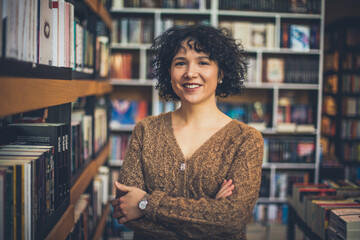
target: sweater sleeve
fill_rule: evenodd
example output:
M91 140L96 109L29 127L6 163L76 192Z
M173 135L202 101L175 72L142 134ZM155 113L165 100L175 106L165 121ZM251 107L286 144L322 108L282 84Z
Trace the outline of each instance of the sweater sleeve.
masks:
M123 165L121 169L119 178L119 182L128 186L133 186L141 189L146 191L141 163L142 139L143 130L142 129L141 122L135 126L132 134L126 154ZM128 223L124 224L134 231L141 232L149 236L153 234L167 236L176 235L173 233L159 223L157 223L143 216L142 218L127 222Z
M166 193L157 190L152 192L149 196L148 201L148 206L145 211L145 216L154 222L158 222L171 229L184 238L202 238L218 236L226 237L243 232L245 226L251 218L253 208L257 200L261 179L263 152L263 140L261 134L255 130L250 130L249 135L239 147L226 178L234 180L235 189L230 197L218 200L207 198L191 199L180 197L170 197Z

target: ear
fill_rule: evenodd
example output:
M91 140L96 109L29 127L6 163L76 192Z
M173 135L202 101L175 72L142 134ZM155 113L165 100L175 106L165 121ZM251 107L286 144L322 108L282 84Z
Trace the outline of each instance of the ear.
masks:
M221 70L219 70L218 77L219 80L222 80L224 76L223 71Z

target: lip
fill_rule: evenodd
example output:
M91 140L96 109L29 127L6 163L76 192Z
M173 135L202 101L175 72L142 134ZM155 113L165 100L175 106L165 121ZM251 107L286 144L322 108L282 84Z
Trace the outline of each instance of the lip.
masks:
M182 87L187 91L194 91L200 88L202 85L197 83L186 83L181 85L183 86ZM191 88L187 88L186 86L188 85L197 85L197 87Z

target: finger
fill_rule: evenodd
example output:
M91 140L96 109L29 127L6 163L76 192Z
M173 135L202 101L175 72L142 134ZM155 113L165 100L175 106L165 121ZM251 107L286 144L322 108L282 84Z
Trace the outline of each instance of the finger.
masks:
M123 224L127 222L128 220L128 218L124 216L122 217L121 217L118 221L119 224Z
M217 195L216 198L217 199L222 198L227 196L228 192L232 191L232 189L233 191L235 187L233 184L229 186L225 186L221 189L220 190Z
M222 188L227 182L227 180L225 178L221 186Z
M119 204L118 201L118 199L116 199L112 201L112 206L115 207Z
M117 189L124 192L128 192L132 189L131 188L127 186L116 181L115 182L114 184Z
M112 215L112 217L117 219L123 216L123 214L121 212L117 211L118 212L114 212Z

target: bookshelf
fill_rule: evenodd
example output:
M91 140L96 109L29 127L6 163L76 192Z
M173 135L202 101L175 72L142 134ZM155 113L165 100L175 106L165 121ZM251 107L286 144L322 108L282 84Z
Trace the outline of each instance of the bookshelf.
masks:
M301 5L299 1L275 1L262 5L263 1L234 1L204 0L194 1L197 5L187 9L176 5L179 1L148 1L144 3L119 0L113 2L110 12L113 18L113 29L110 46L112 54L133 54L133 75L127 79L112 78L111 82L114 86L113 98L126 98L129 85L144 93L146 85L151 96L146 97L151 106L149 113L155 115L161 113L161 100L157 96L157 92L152 88L155 84L149 73L148 63L151 58L150 46L151 42L141 39L137 34L138 29L131 27L129 21L135 21L139 29L147 28L142 23L143 18L154 24L147 27L153 37L159 36L170 25L202 23L230 28L235 38L239 37L243 41L246 53L250 59L250 68L244 94L240 96L218 99L218 104L232 111L236 108L251 109L253 103L258 102L266 108L266 116L254 125L258 126L266 140L309 140L312 144L300 143L292 150L311 155L310 160L305 162L291 158L283 162L269 162L269 154L275 151L267 144L266 154L263 165L263 171L270 176L268 196L259 198L258 203L271 204L286 204L286 199L274 197L278 187L275 183L275 179L278 174L304 174L302 180L318 183L319 177L320 155L320 132L323 78L322 72L323 66L324 13L325 1L321 0L307 1L309 5ZM289 42L290 29L301 28L305 25L305 33L309 38L309 43L303 48L296 48L294 42ZM243 31L258 27L266 29L259 43L240 35L236 31L237 26L245 26ZM277 81L268 80L267 72L274 58L281 65L280 70L281 74L276 76ZM131 134L131 126L119 124L111 127L112 135ZM291 111L287 113L280 112L284 109L292 109L292 105L298 105L298 111L306 112L307 119L299 117L292 119ZM288 146L277 145L281 152ZM244 116L245 122L251 120L250 116ZM163 6L165 2L174 5ZM113 162L121 163L120 158ZM287 118L281 119L283 113ZM249 32L249 36L256 33Z
M6 29L0 28L1 32L9 35L2 35L1 43L3 48L0 52L0 83L1 87L0 94L0 129L2 142L11 137L7 135L6 129L8 124L18 117L29 113L42 111L47 112L48 123L60 123L64 122L68 129L62 129L63 137L71 135L69 141L70 147L67 151L69 155L72 142L71 134L72 104L80 98L86 98L95 102L96 99L105 98L112 92L113 88L106 76L99 76L99 66L95 64L96 59L100 61L104 59L100 54L105 52L98 51L94 46L97 42L97 37L106 37L112 29L112 20L108 11L102 2L96 0L70 1L58 1L65 5L65 10L69 17L66 21L70 28L77 23L89 40L89 42L80 42L83 48L79 55L88 55L79 66L75 66L75 55L71 56L72 48L68 45L63 54L67 59L67 63L63 65L45 64L39 61L36 57L27 59L19 57L21 51L37 54L39 58L45 56L37 53L31 46L18 49L19 55L8 55L7 48L13 47L8 40L13 38ZM33 240L35 235L39 239L66 239L74 227L75 203L80 199L80 195L85 192L98 170L106 161L109 155L109 144L105 142L104 146L97 146L98 151L93 151L89 160L79 171L74 182L68 189L68 195L61 204L61 212L55 209L55 213L47 219L41 230L31 230L33 235L26 235ZM29 28L36 31L35 25L40 24L42 18L52 18L53 13L49 7L48 2L44 1L47 5L26 9L22 8L28 16L32 16L34 26L25 25ZM110 207L109 203L103 207L103 216L94 234L94 239L100 239L104 231L105 220L109 213ZM14 19L18 17L11 14L4 16L2 10L0 18L3 28L5 20ZM89 104L87 111L95 118L96 108L95 104ZM65 30L64 35L70 38L75 36L71 29ZM50 51L59 47L48 42L44 43ZM23 36L27 42L29 36L37 36L29 30ZM65 173L70 178L70 158L66 158L69 162L64 163L69 169L69 173ZM17 5L8 2L9 8L16 9ZM96 118L91 129L96 130ZM27 1L27 4L34 4L39 1ZM60 13L57 6L51 9ZM28 226L32 228L34 223L30 221ZM15 42L20 41L20 33ZM44 6L48 7L47 11L43 10ZM73 56L74 62L70 63ZM36 45L37 41L31 41ZM97 139L91 139L94 143ZM5 228L6 232L10 230Z
M323 88L324 96L324 101L322 114L322 137L324 153L324 163L331 166L334 161L340 163L332 167L337 169L339 178L344 178L353 181L357 181L360 177L358 171L360 168L360 159L358 153L358 147L360 143L359 126L360 117L358 103L360 101L358 85L360 76L359 72L360 68L359 58L360 58L360 44L354 40L360 36L360 29L357 25L358 18L342 18L326 26L325 45L324 74L324 84ZM327 166L325 165L324 170L324 175Z

